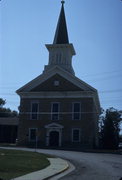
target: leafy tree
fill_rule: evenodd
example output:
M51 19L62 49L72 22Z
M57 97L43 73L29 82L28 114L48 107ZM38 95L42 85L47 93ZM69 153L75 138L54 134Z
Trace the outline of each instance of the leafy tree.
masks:
M101 143L103 148L108 149L116 149L118 148L119 140L120 125L121 121L122 121L120 112L117 110L113 108L110 108L106 110L106 112L102 113L105 115L101 116L100 121L100 143Z
M1 98L0 99L0 108L1 108L5 105L6 101Z
M13 111L9 108L5 108L4 105L6 104L6 100L3 100L1 97L0 99L0 117L14 117L18 116L18 112L17 111Z

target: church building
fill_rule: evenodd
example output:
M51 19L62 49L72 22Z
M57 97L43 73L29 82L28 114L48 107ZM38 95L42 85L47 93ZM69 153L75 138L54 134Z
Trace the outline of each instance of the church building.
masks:
M71 148L75 149L80 148L95 148L98 144L98 120L100 112L100 105L97 90L77 77L76 78L74 70L72 66L72 58L76 53L73 44L69 42L68 34L65 15L64 6L64 1L62 1L61 10L54 38L53 44L46 44L46 47L49 53L48 65L45 65L43 73L16 91L20 98L20 111L18 133L18 144L21 145L31 146L37 143L38 147L61 148Z

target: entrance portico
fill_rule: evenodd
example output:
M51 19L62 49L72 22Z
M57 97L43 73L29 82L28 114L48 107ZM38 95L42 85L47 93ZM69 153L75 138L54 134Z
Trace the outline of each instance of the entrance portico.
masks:
M59 146L60 147L62 143L62 130L63 126L59 124L55 123L50 123L52 124L49 124L45 126L46 130L46 146Z

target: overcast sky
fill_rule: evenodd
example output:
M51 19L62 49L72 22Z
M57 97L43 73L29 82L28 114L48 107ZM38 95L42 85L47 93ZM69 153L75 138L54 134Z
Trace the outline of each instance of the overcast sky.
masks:
M68 31L70 43L73 43L77 55L73 58L73 66L77 77L86 82L98 90L100 99L101 106L105 109L111 107L122 109L122 0L66 0L65 5L65 11L67 22ZM61 6L60 0L1 0L0 3L0 73L0 97L7 100L6 106L16 111L19 104L19 96L14 92L19 88L43 72L44 67L48 62L48 52L44 44L51 44L53 41L55 31L59 15Z

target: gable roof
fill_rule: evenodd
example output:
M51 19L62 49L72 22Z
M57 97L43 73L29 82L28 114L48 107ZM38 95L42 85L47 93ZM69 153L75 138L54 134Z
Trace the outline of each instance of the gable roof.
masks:
M48 80L52 77L56 75L58 75L65 79L79 88L80 88L80 93L81 92L83 92L87 94L92 93L96 109L97 109L98 114L100 114L101 110L100 109L100 104L98 95L97 90L88 84L78 78L67 71L66 71L62 68L58 66L54 66L54 67L45 73L42 74L37 77L22 87L16 91L17 94L21 96L22 95L26 93L27 94L32 94L33 96L33 90L32 92L32 90L42 84ZM38 97L38 92L36 90L34 93L36 93ZM79 90L77 91L74 92L79 92ZM59 91L57 91L57 92L61 92ZM43 92L45 92L44 90ZM55 92L56 94L56 90ZM66 92L68 92L67 90Z
M58 74L56 74L54 75L43 82L31 90L31 92L43 92L41 91L46 92L57 91L59 92L64 91L62 92L67 91L65 92L70 91L81 91L82 89L82 91L84 90L75 85L71 82L69 81L65 78Z
M58 66L54 66L54 67L45 73L42 74L37 77L22 87L16 91L17 93L18 94L22 92L30 92L30 91L46 81L47 80L57 74L64 78L82 90L86 91L90 91L98 93L97 92L97 90L88 84L78 78L70 73L66 71L62 68Z

